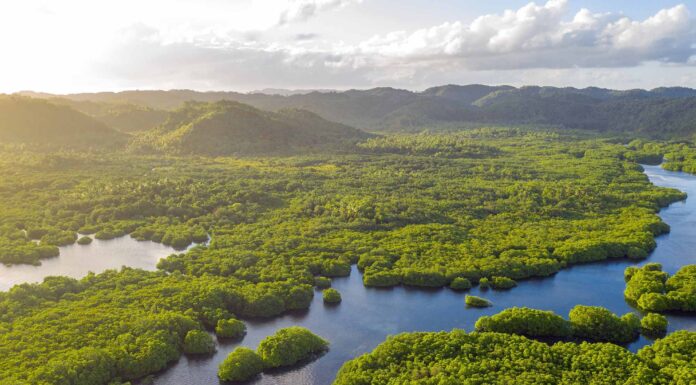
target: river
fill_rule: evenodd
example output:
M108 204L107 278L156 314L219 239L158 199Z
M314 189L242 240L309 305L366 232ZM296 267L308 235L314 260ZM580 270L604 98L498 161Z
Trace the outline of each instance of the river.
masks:
M400 287L389 289L364 288L359 271L354 267L349 277L333 279L333 287L342 292L343 302L337 306L325 306L318 290L309 310L261 322L247 322L248 333L241 342L218 345L217 354L206 358L182 358L169 369L156 376L155 385L220 385L216 374L219 363L238 345L255 348L262 339L280 328L295 325L306 327L330 341L331 345L328 353L307 365L289 370L263 375L250 384L267 385L329 385L344 362L371 350L391 334L415 331L448 331L454 328L473 330L475 321L481 316L495 314L508 307L521 306L554 311L565 317L576 304L603 306L616 313L637 312L626 303L623 296L624 286L623 271L628 266L654 262L662 263L665 271L671 274L683 265L696 263L696 199L688 199L661 210L660 215L672 228L670 233L657 238L657 247L647 260L637 263L627 260L616 260L599 263L579 265L563 270L551 277L520 282L519 286L509 291L480 290L477 286L469 293L490 299L494 307L483 309L465 308L464 294L446 289L429 290ZM645 172L654 184L683 190L690 196L696 196L696 176L663 170L658 166L645 166ZM696 316L668 315L670 332L682 329L696 330ZM633 351L653 342L642 336L626 347Z
M431 290L402 287L387 289L364 288L359 271L354 267L349 277L334 279L332 285L342 293L343 301L339 306L325 306L318 290L309 310L285 315L268 321L247 321L248 332L242 342L219 344L216 354L203 358L183 358L155 377L155 385L220 385L216 374L219 363L238 345L255 348L260 341L280 328L293 325L304 326L329 340L331 344L329 352L318 359L302 367L263 375L251 384L326 385L331 383L342 363L371 350L389 336L400 332L450 330L454 328L472 330L475 322L481 315L492 315L508 307L519 306L550 310L564 316L577 304L602 306L620 314L634 310L623 299L623 270L634 263L625 259L575 266L562 271L549 278L527 280L511 291L480 290L477 286L469 293L490 299L494 305L485 309L465 308L463 293L442 289ZM37 282L49 275L83 276L89 271L99 272L112 268L127 266L153 270L158 260L174 252L172 248L152 242L139 242L127 237L106 241L96 240L88 246L73 245L61 248L61 256L42 261L42 266L0 266L0 290L6 290L12 285L23 282ZM662 262L665 272L674 273L681 265L696 264L696 198L670 205L659 214L671 227L671 233L657 237L657 247L647 260L639 263ZM654 184L683 190L690 196L696 196L696 176L663 170L658 166L645 166L645 172ZM669 332L681 329L696 330L696 316L669 315ZM642 337L626 347L634 351L652 341Z

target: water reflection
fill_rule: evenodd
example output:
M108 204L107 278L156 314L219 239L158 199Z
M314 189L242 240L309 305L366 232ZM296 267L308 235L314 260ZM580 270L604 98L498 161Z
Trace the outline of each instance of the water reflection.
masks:
M272 320L247 322L248 333L241 342L219 344L217 354L206 360L192 360L184 357L170 368L156 377L155 385L211 385L220 383L216 376L218 364L238 345L255 348L261 340L279 328L300 324L331 341L331 349L325 356L302 367L285 372L265 374L255 380L252 384L314 385L331 383L341 365L346 361L371 350L388 336L401 332L450 330L454 328L472 330L475 322L480 316L494 314L508 307L523 306L554 311L564 316L577 304L604 306L617 313L634 311L623 299L624 281L622 271L633 262L622 260L602 263L574 266L549 278L524 281L511 291L500 291L473 289L470 293L492 300L493 307L482 309L465 307L462 294L448 289L436 290L424 290L399 287L391 289L370 289L363 286L359 272L354 267L350 277L334 280L333 287L341 291L343 300L339 306L326 307L318 291L311 308L307 312L290 314ZM658 247L647 261L663 263L666 272L673 273L682 265L696 263L696 199L674 204L660 213L663 219L672 226L672 232L657 239ZM668 172L656 166L646 166L646 173L656 185L677 188L696 197L696 177L682 173ZM696 317L684 315L668 315L670 332L681 329L696 330ZM652 341L642 337L627 347L634 351Z
M77 278L81 278L91 271L97 273L110 269L116 269L126 266L148 270L154 270L159 259L176 252L172 247L148 241L137 241L128 236L110 240L94 240L90 245L82 245L74 244L60 248L60 256L42 260L40 266L26 265L16 265L8 266L0 264L0 290L5 291L16 284L27 282L41 282L47 276L62 275Z

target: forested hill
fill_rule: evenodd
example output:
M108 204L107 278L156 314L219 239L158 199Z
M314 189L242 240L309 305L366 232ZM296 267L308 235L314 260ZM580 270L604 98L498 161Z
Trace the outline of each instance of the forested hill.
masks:
M621 91L592 87L583 89L528 86L524 87L472 85L445 85L418 92L389 88L380 88L334 92L315 92L282 96L277 94L222 92L197 92L189 90L154 91L128 91L117 93L76 94L64 96L70 100L135 104L157 109L174 109L189 101L212 102L222 100L238 101L264 110L275 111L286 108L299 108L311 111L327 119L367 130L409 131L456 126L468 123L482 124L545 124L577 129L635 133L653 137L686 137L696 133L696 90L679 87ZM30 94L35 97L49 97L44 94Z
M289 154L297 151L328 150L338 150L373 136L364 132L342 124L328 121L311 112L297 109L286 109L275 112L263 111L247 105L230 101L221 101L213 103L190 102L172 112L165 123L136 137L131 144L131 150L138 152L161 152L173 154L190 154L216 156L229 155L274 154Z
M61 148L81 149L115 147L123 146L127 141L127 136L86 115L66 106L60 106L42 100L13 96L0 96L0 143L21 144L30 144L54 149Z

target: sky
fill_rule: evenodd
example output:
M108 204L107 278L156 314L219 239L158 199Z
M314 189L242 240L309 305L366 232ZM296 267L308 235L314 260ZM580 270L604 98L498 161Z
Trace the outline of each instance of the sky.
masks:
M552 0L536 2L509 0L38 0L0 1L0 92L7 93L28 90L56 93L115 91L130 89L178 89L250 91L267 88L310 89L341 89L386 86L419 90L435 85L478 83L496 85L596 86L620 89L683 86L696 88L696 10L696 1L640 0Z

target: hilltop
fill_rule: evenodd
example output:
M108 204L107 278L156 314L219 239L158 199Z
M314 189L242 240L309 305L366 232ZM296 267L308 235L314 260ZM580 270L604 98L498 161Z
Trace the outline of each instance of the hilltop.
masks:
M351 90L338 92L278 93L197 92L189 90L153 91L128 91L117 93L76 94L63 96L74 101L92 101L106 103L128 103L155 109L176 109L187 101L214 102L223 100L236 101L269 111L296 108L308 110L329 120L372 131L414 132L475 124L519 124L550 125L569 128L621 133L634 133L651 137L688 137L696 133L696 90L682 87L666 87L649 90L614 90L594 87L582 88L489 86L474 84L470 85L447 85L430 88L420 92L385 87L362 90Z
M227 101L220 101L213 103L190 102L172 112L166 121L161 125L137 136L131 144L131 150L138 152L161 152L173 154L189 154L215 156L263 154L287 154L299 151L338 150L372 136L364 132L342 124L328 121L311 112L297 109L287 109L276 112L263 111L242 103Z
M0 96L0 143L21 144L26 144L51 147L52 148L71 148L76 149L117 147L122 146L127 142L127 136L90 117L67 106L57 105L44 100L13 96Z

